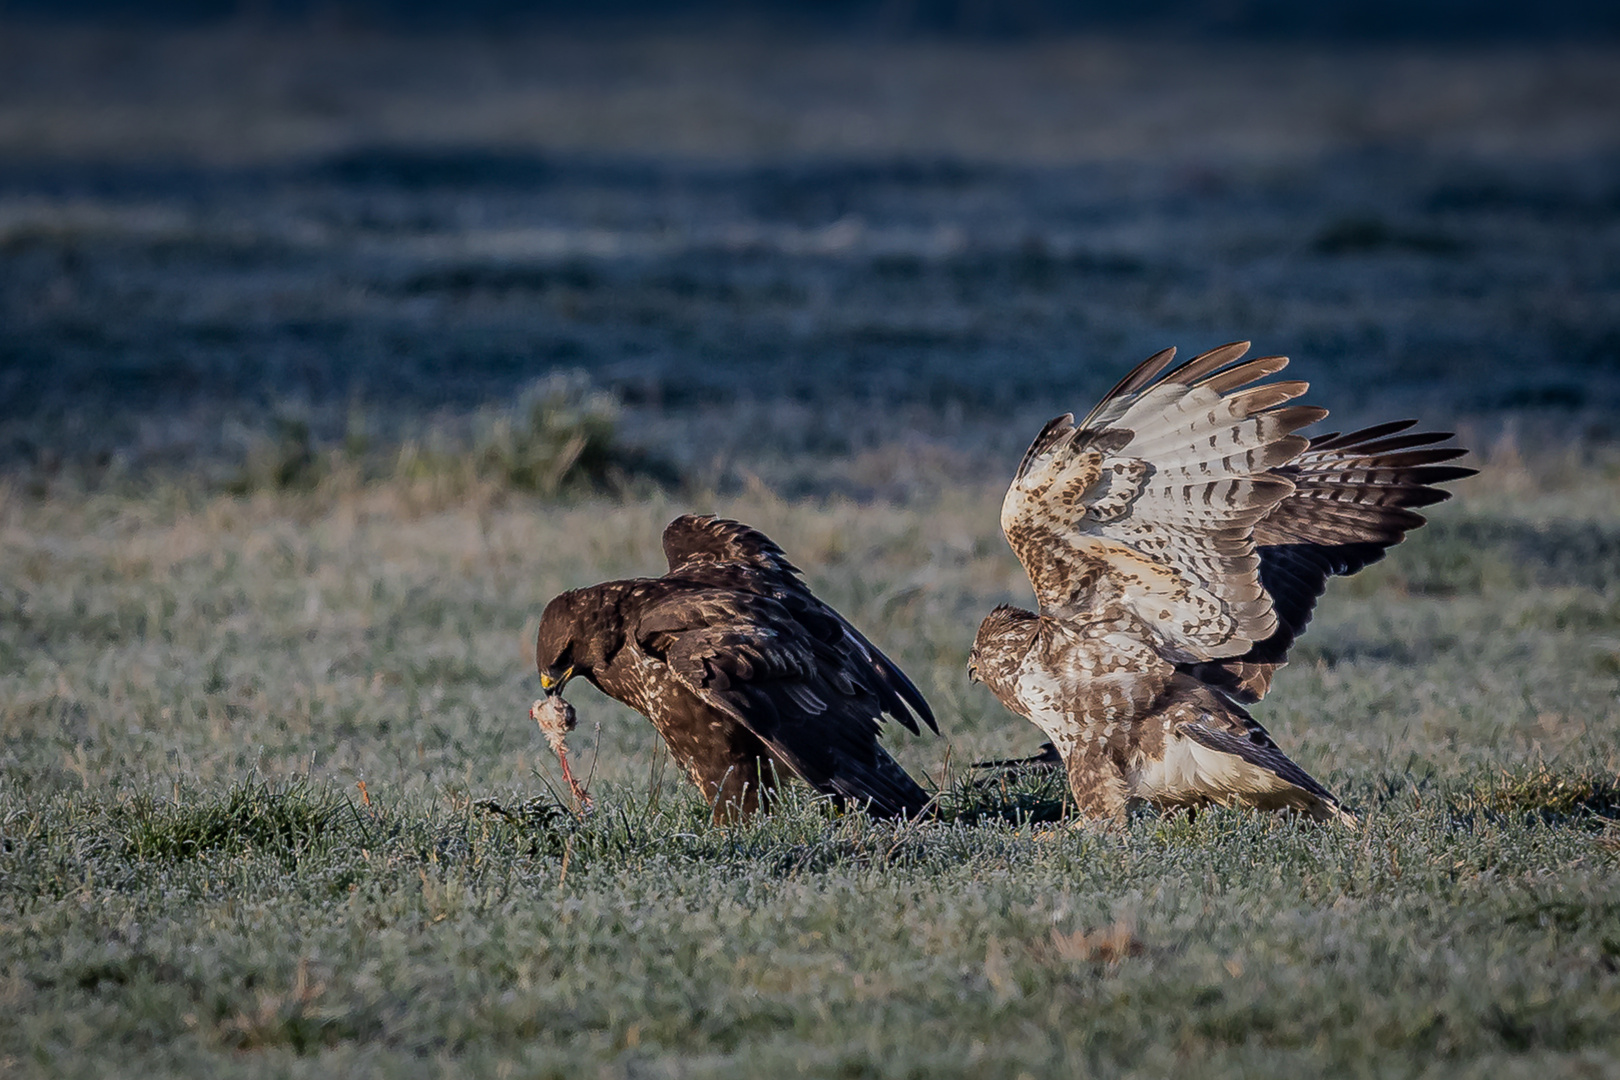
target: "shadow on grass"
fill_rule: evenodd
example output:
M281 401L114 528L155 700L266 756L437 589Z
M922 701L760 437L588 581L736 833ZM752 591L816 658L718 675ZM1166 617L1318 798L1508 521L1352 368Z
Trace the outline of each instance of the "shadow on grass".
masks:
M1532 772L1505 772L1482 779L1448 796L1447 804L1452 820L1468 825L1478 819L1507 825L1539 821L1549 825L1599 830L1620 819L1620 776L1591 770L1562 775L1544 766Z
M1060 770L1043 769L985 779L966 774L952 778L930 813L915 821L875 819L793 782L779 789L770 811L721 828L710 824L710 807L691 790L661 798L651 793L605 793L592 814L578 815L555 794L508 805L487 797L470 804L482 817L501 819L530 857L566 860L567 873L583 873L595 864L657 858L735 868L738 873L788 877L859 867L954 865L977 856L982 841L1030 826L1059 821L1067 811L1067 782Z
M1033 761L1029 763L1007 763L1006 767L984 768L976 766L973 771L953 778L939 797L938 818L943 821L967 825L995 822L1015 825L1050 823L1062 820L1068 812L1070 795L1067 777L1061 765Z

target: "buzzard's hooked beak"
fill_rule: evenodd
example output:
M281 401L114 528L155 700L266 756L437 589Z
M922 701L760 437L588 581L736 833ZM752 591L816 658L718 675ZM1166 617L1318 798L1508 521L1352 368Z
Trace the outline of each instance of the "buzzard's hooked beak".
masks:
M975 659L970 659L967 666L967 674L970 681L976 683L981 681L977 664Z
M570 666L559 674L554 674L550 672L542 672L540 676L541 687L548 698L558 696L562 693L565 686L574 673L574 666Z

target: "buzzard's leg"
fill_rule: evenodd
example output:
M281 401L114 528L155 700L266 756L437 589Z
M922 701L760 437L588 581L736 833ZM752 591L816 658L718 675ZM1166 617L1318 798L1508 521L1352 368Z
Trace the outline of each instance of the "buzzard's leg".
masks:
M1099 836L1122 831L1128 822L1125 815L1114 816L1090 815L1083 813L1055 826L1032 834L1032 839L1039 842L1051 841L1066 833L1078 833Z
M776 763L769 757L765 745L748 729L732 721L713 722L707 713L702 713L696 723L675 723L681 716L668 717L661 715L654 721L673 758L698 789L711 808L714 824L725 824L749 818L768 802L776 786ZM781 768L784 775L793 775L785 766Z
M1147 802L1147 805L1157 811L1162 819L1168 822L1183 818L1190 824L1196 823L1198 813L1204 804L1195 802L1173 803Z
M1115 759L1099 745L1093 743L1094 749L1079 749L1069 755L1065 765L1079 817L1073 824L1077 827L1123 828L1126 824L1129 799L1129 788L1123 771Z
M556 751L564 781L567 785L572 796L581 810L587 813L593 809L593 801L588 793L571 772L568 762L568 751L565 745L559 744Z
M1082 811L1058 827L1063 831L1098 836L1114 834L1124 831L1128 823L1128 816L1123 813L1115 815L1088 814ZM1036 836L1040 839L1056 836L1056 831Z
M733 760L721 775L701 775L693 768L693 778L712 806L712 821L718 825L733 823L751 818L767 801L775 786L769 761L762 770L760 759Z

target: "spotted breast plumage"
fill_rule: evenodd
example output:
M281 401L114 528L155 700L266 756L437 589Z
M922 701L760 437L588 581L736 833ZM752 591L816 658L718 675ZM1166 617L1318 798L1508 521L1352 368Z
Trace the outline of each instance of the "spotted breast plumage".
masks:
M562 593L546 605L535 646L543 691L556 696L576 674L652 720L674 757L712 805L717 822L751 814L769 800L780 776L797 775L823 793L881 816L915 816L929 806L929 796L877 742L885 714L917 733L919 720L938 730L928 705L912 681L838 613L815 597L783 551L765 535L737 521L687 514L669 523L662 537L669 571L661 577L616 581Z
M1210 351L1168 372L1175 350L1165 350L1136 367L1078 424L1069 413L1048 423L1024 455L1003 503L1001 528L1033 585L1039 612L999 606L979 627L968 670L1009 708L1037 724L1052 741L1036 760L1061 759L1079 811L1087 817L1120 820L1134 802L1165 808L1227 803L1300 811L1319 819L1353 820L1333 795L1285 755L1243 707L1262 698L1332 576L1356 573L1425 521L1414 509L1449 497L1436 486L1474 472L1450 463L1465 451L1438 445L1450 435L1410 432L1413 420L1309 439L1297 432L1327 415L1324 409L1292 403L1308 389L1302 381L1263 381L1288 365L1282 356L1241 361L1247 342Z

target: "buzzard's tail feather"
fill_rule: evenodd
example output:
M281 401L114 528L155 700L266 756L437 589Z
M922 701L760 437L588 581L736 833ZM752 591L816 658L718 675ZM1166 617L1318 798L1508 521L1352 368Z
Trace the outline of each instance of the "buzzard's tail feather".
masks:
M1014 773L1034 768L1061 767L1063 763L1061 756L1053 743L1046 741L1035 755L1023 758L986 760L973 763L972 768L978 770L990 770Z
M1274 793L1265 797L1253 792L1238 801L1253 801L1264 808L1301 810L1314 820L1333 821L1349 826L1358 824L1355 816L1342 808L1338 798L1283 753L1270 738L1264 728L1239 710L1234 710L1236 716L1248 729L1246 735L1239 735L1229 730L1213 728L1198 723L1181 725L1178 732L1211 750L1231 755L1268 772L1293 788L1291 796L1278 800Z

